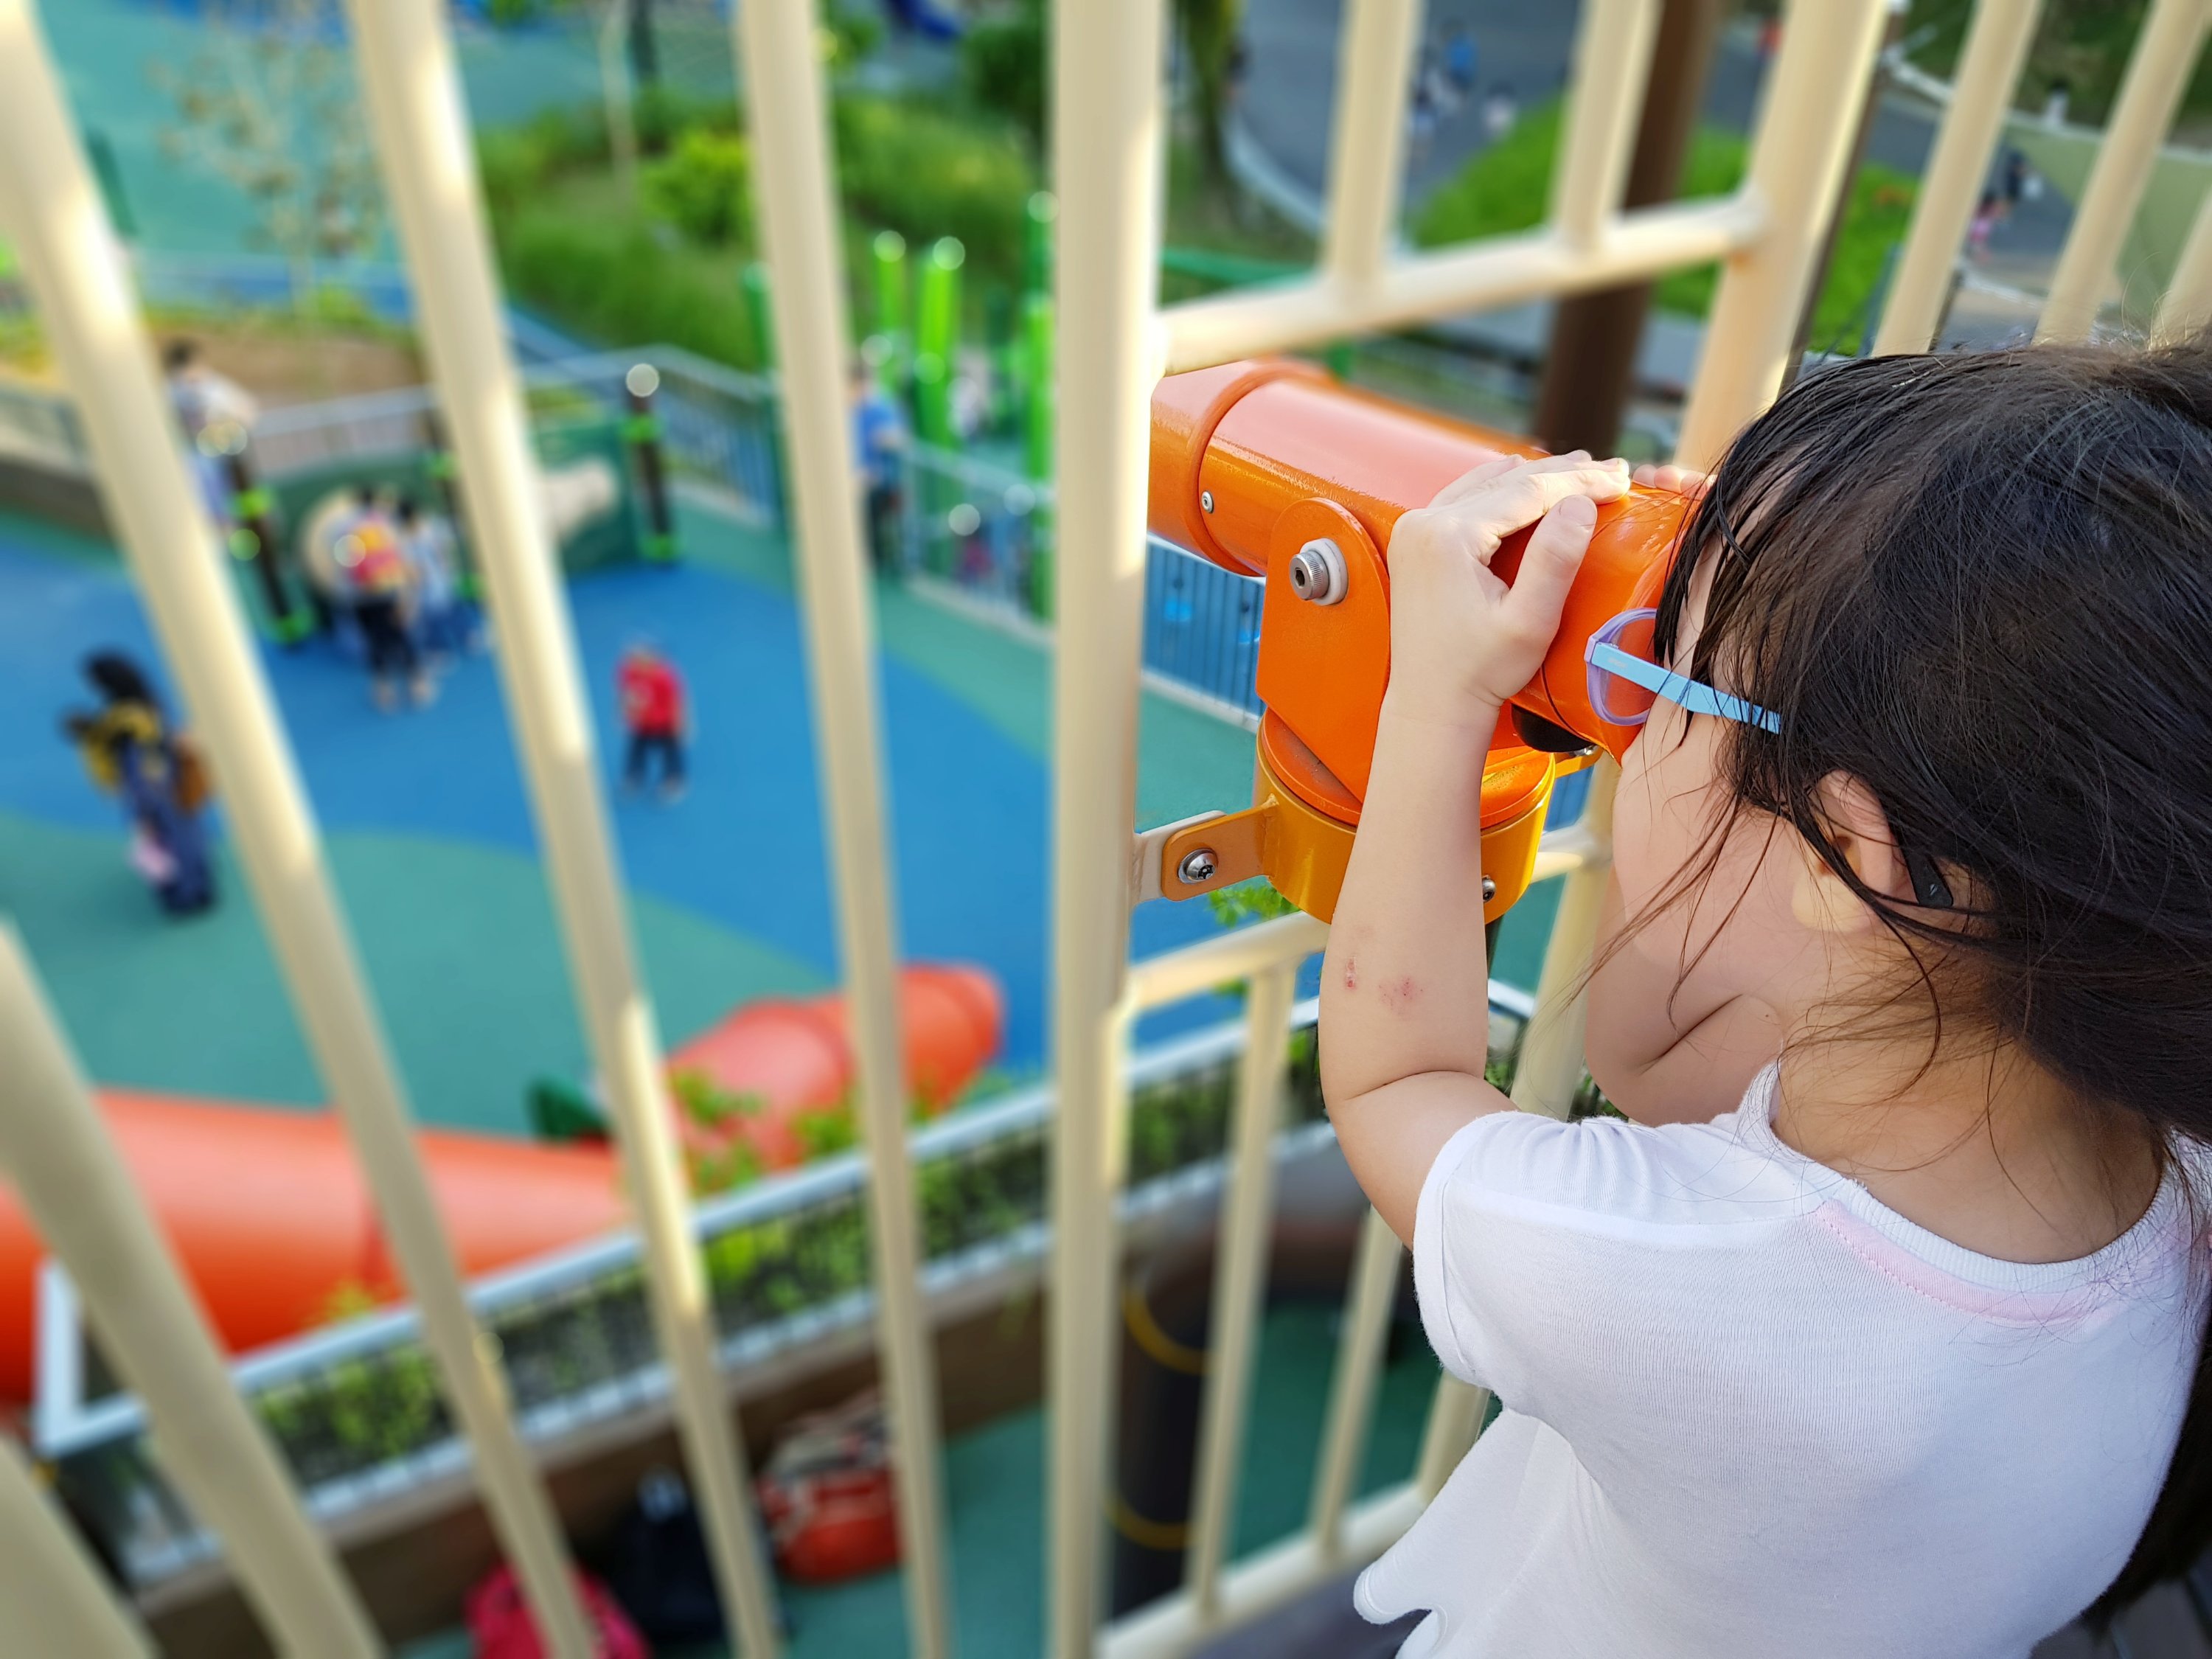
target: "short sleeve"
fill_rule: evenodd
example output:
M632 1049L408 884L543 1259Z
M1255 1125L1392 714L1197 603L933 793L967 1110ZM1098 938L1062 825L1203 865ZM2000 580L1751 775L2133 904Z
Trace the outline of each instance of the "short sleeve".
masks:
M1516 1409L1563 1427L1553 1408L1607 1387L1629 1356L1666 1332L1695 1325L1724 1261L1802 1207L1792 1184L1727 1131L1727 1124L1649 1127L1609 1118L1572 1122L1509 1110L1474 1119L1445 1144L1426 1176L1417 1207L1413 1246L1415 1286L1425 1330L1441 1362L1455 1376L1492 1389Z

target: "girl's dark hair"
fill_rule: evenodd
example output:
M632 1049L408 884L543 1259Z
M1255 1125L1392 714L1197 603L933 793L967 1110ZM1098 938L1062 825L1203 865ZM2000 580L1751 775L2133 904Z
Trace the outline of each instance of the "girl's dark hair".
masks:
M1710 566L1711 592L1687 670L1782 714L1779 733L1730 725L1722 762L1738 804L1792 825L1913 952L1942 1024L1960 1020L2013 1043L2095 1107L2148 1125L2161 1147L2212 1139L2212 339L2147 351L2045 348L1851 362L1808 378L1739 436L1692 520L1660 602L1659 640L1674 641L1693 577ZM2192 1563L2212 1534L2212 1364L2203 1355L2165 1487L2130 1561L2093 1611L2107 1614ZM1933 863L1958 902L1948 913L1904 908L1867 889L1830 839L1820 805L1822 780L1838 772L1863 780L1883 805L1901 848Z

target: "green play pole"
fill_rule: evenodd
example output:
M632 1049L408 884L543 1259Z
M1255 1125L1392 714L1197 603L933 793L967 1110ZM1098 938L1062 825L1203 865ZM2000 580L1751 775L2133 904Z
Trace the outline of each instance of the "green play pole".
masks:
M905 383L911 347L906 241L897 232L886 229L877 234L871 244L876 288L876 333L888 343L889 354L881 367L883 382L889 387L898 388Z
M747 264L742 273L740 283L752 337L757 367L764 372L773 369L775 361L773 325L769 307L769 273L765 264L757 261Z
M917 431L925 441L940 447L952 447L957 440L952 426L950 391L958 347L960 297L959 270L964 261L964 246L955 238L943 237L933 244L921 269L915 329L915 393Z
M1023 352L1027 392L1023 411L1024 466L1030 477L1042 481L1052 476L1056 384L1054 307L1049 291L1033 291L1025 297L1023 318ZM1031 515L1029 603L1034 615L1048 620L1054 613L1053 516L1048 507L1039 504Z
M1058 210L1056 198L1050 191L1040 191L1030 195L1025 206L1026 232L1025 287L1031 291L1050 293L1052 284L1054 227Z

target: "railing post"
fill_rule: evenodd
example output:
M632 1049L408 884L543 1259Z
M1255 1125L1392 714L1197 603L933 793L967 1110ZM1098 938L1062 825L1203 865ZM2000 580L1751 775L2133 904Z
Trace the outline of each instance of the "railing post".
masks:
M1750 176L1745 187L1766 208L1768 228L1757 242L1728 261L1706 326L1704 345L1678 443L1677 458L1684 465L1703 468L1713 465L1739 429L1775 397L1789 364L1802 309L1857 131L1857 117L1887 15L1887 0L1792 0L1784 9L1781 47L1771 70L1753 146Z
M1055 1659L1085 1659L1096 1644L1115 1265L1112 1209L1123 1119L1121 999L1127 940L1152 387L1160 368L1154 309L1160 202L1162 0L1055 0L1053 15L1054 143L1060 215L1055 281L1059 342L1054 783L1054 1048L1059 1100L1052 1158L1053 1281L1048 1372L1050 1394L1048 1652Z
M6 1630L10 1648L27 1655L50 1655L60 1659L155 1659L155 1649L142 1626L110 1589L64 1514L38 1486L17 1446L0 1437L0 1629Z
M1328 277L1349 291L1372 286L1382 272L1403 196L1406 104L1421 10L1417 0L1347 0L1340 28L1340 73L1335 97L1321 263Z
M842 966L858 1064L879 1339L896 1468L909 1650L921 1659L940 1659L951 1647L940 1471L939 1403L933 1334L917 1273L922 1248L910 1156L890 858L884 821L873 639L846 387L848 315L814 5L789 1L736 8L761 229L776 300L774 318L816 734L824 777Z
M2172 340L2199 331L2212 323L2212 191L2207 191L2159 309L2152 332L2154 339Z
M504 1379L468 1308L457 1264L410 1132L408 1106L341 912L303 787L198 493L185 471L168 410L154 380L141 323L25 0L0 0L0 222L17 238L26 269L93 441L104 491L135 575L226 794L248 878L322 1076L343 1116L408 1288L417 1302L444 1392L469 1438L489 1513L562 1659L588 1659L592 1643L551 1509L507 1411Z
M0 927L0 1164L40 1236L66 1266L104 1350L146 1406L158 1459L194 1512L222 1538L246 1596L287 1652L340 1659L369 1659L383 1651L375 1632L328 1543L307 1515L269 1437L236 1393L203 1314L129 1174L11 927ZM0 27L0 60L21 46Z
M1538 984L1534 1010L1524 1030L1510 1096L1516 1107L1565 1119L1583 1075L1587 996L1585 981L1590 965L1595 931L1610 876L1613 808L1620 769L1610 759L1602 759L1592 775L1581 823L1588 836L1583 863L1564 878L1561 900L1547 943Z
M1203 1621L1218 1618L1221 1571L1231 1544L1255 1358L1267 1281L1273 1213L1275 1136L1280 1125L1290 1015L1294 1000L1297 964L1290 963L1255 975L1247 986L1246 1045L1240 1062L1227 1175L1218 1228L1187 1577Z
M450 41L436 0L349 0L348 13L383 173L405 250L433 379L454 441L474 550L498 629L497 662L520 747L590 1049L611 1099L618 1147L648 1261L647 1287L657 1335L672 1374L678 1417L729 1625L750 1659L772 1659L780 1644L738 1441L718 1361L708 1289L695 1238L652 1007L636 967L600 790L591 720L543 506L518 378L508 354L473 156Z
M1595 249L1621 206L1658 27L1660 0L1590 0L1578 24L1573 70L1566 106L1566 138L1553 176L1551 216L1554 232L1577 252Z
M1404 1252L1402 1244L1377 1212L1370 1208L1364 1218L1346 1291L1346 1311L1332 1380L1327 1419L1310 1514L1310 1525L1324 1557L1334 1560L1342 1555L1344 1514L1356 1485L1368 1437L1376 1386L1384 1354Z
M2035 336L2038 343L2088 340L2118 253L2156 164L2158 150L2180 104L2212 21L2212 0L2155 0L2140 32L2052 281Z
M1896 269L1874 348L1876 356L1923 352L1932 344L1956 270L1959 252L1984 186L1990 155L1998 142L2043 0L1979 0L1959 61L1952 93L1919 191L1905 248Z

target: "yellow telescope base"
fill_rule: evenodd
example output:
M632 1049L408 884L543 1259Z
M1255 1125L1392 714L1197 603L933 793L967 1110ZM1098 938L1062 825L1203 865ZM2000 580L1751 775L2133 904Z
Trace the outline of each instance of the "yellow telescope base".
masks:
M1255 769L1254 805L1245 811L1187 825L1167 839L1161 853L1160 890L1166 898L1185 899L1262 875L1296 907L1322 921L1331 921L1349 861L1356 824L1317 809L1294 793L1273 771L1263 749ZM1484 921L1496 921L1523 896L1533 874L1557 768L1547 763L1533 789L1530 786L1528 750L1517 750L1486 765L1480 858L1485 884ZM1499 797L1497 822L1491 822L1492 795Z

